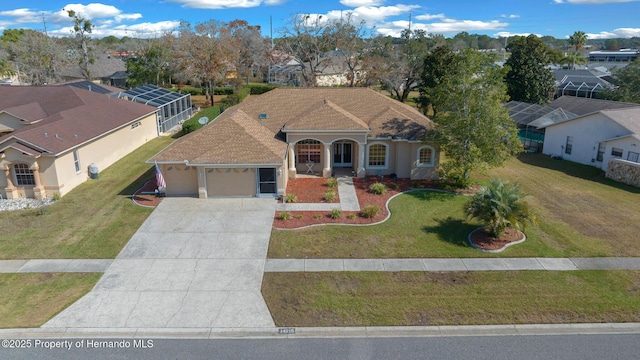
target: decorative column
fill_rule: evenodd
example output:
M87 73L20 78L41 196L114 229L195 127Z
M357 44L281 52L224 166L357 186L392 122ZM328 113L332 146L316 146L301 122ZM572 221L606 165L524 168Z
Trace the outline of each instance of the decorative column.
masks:
M289 163L288 170L288 176L291 180L292 179L296 178L297 173L295 161L295 147L294 143L289 145L288 156L288 165Z
M6 178L7 184L5 188L6 198L9 199L13 199L17 198L17 194L16 192L17 190L12 181L11 168L13 164L8 162L4 162L0 168L2 170L5 172L5 176Z
M324 160L323 173L323 177L331 177L332 173L331 166L331 148L332 144L330 143L323 143L324 147Z
M361 142L358 142L358 160L357 177L363 178L364 177L366 173L364 165L365 163L365 150L366 144Z
M34 198L38 200L43 200L46 196L46 195L43 184L42 184L40 175L39 170L39 166L36 160L29 168L32 172L34 177L34 181L35 185L33 190L34 192Z
M198 197L201 199L205 199L208 197L207 182L206 178L207 174L207 169L203 167L196 167L198 178L197 176L198 188Z

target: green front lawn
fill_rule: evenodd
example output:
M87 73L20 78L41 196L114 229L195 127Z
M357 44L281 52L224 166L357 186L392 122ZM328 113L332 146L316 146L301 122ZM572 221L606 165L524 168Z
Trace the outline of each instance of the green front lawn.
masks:
M100 278L101 274L91 273L30 273L28 274L0 274L0 297L3 301L0 305L0 328L38 327L88 292Z
M634 220L640 212L640 193L638 189L616 183L604 178L598 169L554 159L538 154L523 154L519 158L510 160L505 167L491 170L489 174L476 177L483 183L492 177L519 182L524 192L531 195L528 199L537 215L539 225L526 228L527 241L498 254L483 253L472 248L466 242L467 234L482 224L465 216L462 208L468 197L457 195L425 191L406 193L390 201L391 218L383 224L363 227L329 226L297 230L273 230L268 256L272 258L413 258L450 257L565 257L640 256L640 245L636 234L640 233L640 222Z
M387 326L507 324L606 322L640 322L640 271L579 271L561 272L539 271L506 271L502 272L413 272L391 273L375 272L353 273L266 273L263 282L262 292L277 326Z
M129 200L131 195L148 180L154 178L154 169L150 164L144 164L146 160L173 141L171 137L161 137L151 141L99 173L99 179L85 182L42 211L38 209L29 209L0 213L0 259L71 258L114 258L153 210L135 205Z

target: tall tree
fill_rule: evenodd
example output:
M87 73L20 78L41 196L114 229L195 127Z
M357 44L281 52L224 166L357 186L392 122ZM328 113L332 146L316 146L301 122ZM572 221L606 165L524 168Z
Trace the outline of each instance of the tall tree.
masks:
M24 32L15 43L11 42L9 46L10 59L14 63L20 82L29 83L33 85L41 85L58 81L59 79L58 71L62 68L67 65L66 49L59 44L55 39L49 37L42 33L31 30L25 30Z
M90 39L91 41L90 35L92 32L93 25L90 20L80 16L73 10L68 10L67 12L69 17L73 19L73 28L80 52L80 58L78 62L83 76L88 80L91 80L89 65L94 63L95 60L92 54L90 53L91 49L89 46Z
M522 146L517 135L516 125L510 118L507 111L502 105L507 99L505 86L503 80L504 72L502 68L496 67L490 57L475 50L469 49L456 53L441 47L435 51L437 57L427 57L423 74L421 94L431 94L430 103L437 110L433 118L436 125L436 136L445 155L445 161L440 165L443 177L459 185L468 185L471 171L501 165L511 156L521 151ZM435 77L428 69L440 68Z
M507 50L511 51L511 55L506 62L509 70L505 78L508 94L512 100L533 103L544 104L549 102L555 87L555 79L553 74L547 67L550 63L547 47L536 35L530 35L526 37L520 36L513 38L507 46Z
M394 98L402 102L406 101L409 95L419 84L423 62L425 57L429 52L430 47L437 43L444 43L444 39L432 34L428 35L422 30L415 30L411 32L405 28L396 43L389 37L380 37L376 39L375 44L365 57L367 71L372 72L371 77L381 82L391 93Z
M623 68L615 69L612 73L613 76L617 85L614 89L609 89L602 92L600 96L606 99L617 101L640 103L640 57Z
M347 86L352 87L361 80L357 75L357 71L362 68L364 52L368 50L367 47L368 42L365 38L366 32L366 25L365 21L356 22L352 12L348 12L338 21L333 22L328 26L324 36L330 38L330 44L344 64L346 69L348 82Z
M327 58L320 56L325 52L330 50L330 38L324 35L325 31L330 23L320 15L316 16L310 15L296 14L290 21L288 26L282 30L281 38L277 45L278 49L294 57L300 64L302 70L301 74L306 86L314 86L316 82L316 74L320 73L327 65Z
M587 35L582 31L577 31L568 38L569 44L575 49L573 58L572 56L573 61L571 64L571 69L575 69L576 61L578 59L581 49L586 45L587 39Z

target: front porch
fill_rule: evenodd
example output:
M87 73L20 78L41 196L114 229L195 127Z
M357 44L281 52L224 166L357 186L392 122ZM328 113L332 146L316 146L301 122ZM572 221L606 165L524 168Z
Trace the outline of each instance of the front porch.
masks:
M365 177L365 143L351 140L337 140L324 142L314 139L304 139L292 144L290 142L288 157L289 172L288 174L290 179L311 177L336 177L340 176L359 177Z

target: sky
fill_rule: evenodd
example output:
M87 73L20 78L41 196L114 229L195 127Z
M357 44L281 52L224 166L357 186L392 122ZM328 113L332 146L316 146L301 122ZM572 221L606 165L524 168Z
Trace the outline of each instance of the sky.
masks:
M338 19L350 12L358 22L363 19L373 34L398 36L404 28L422 29L427 32L451 37L462 31L496 37L535 34L539 36L549 35L558 38L565 38L577 31L584 31L590 39L598 39L640 37L640 0L381 0L95 0L96 2L71 3L64 0L36 0L22 1L0 0L0 30L23 28L45 31L51 36L69 36L72 31L71 22L65 10L73 10L84 18L90 19L95 26L91 37L101 38L112 35L118 37L157 37L178 27L181 20L195 24L212 19L227 22L237 19L245 20L251 25L259 25L265 36L279 37L284 29L298 13L314 17L322 15L322 19Z

